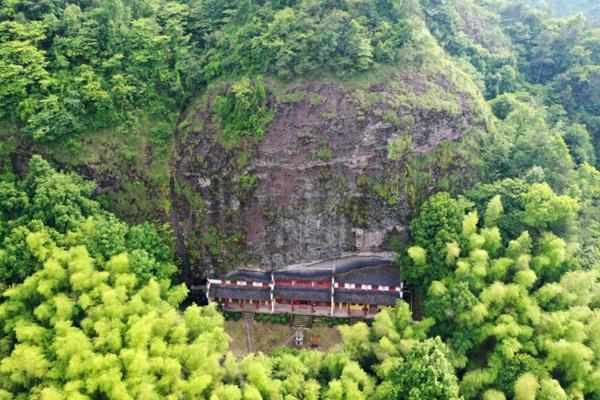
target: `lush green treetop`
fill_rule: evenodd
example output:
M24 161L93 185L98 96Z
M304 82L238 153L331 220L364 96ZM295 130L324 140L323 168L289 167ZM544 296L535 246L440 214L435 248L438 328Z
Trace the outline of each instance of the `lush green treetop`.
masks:
M492 227L478 227L478 219L469 213L464 220L473 219L474 227L470 234L468 246L457 251L460 256L447 259L453 272L430 285L425 303L425 315L435 321L431 332L442 336L453 350L452 359L455 366L462 370L461 393L467 398L491 397L502 393L508 398L567 399L570 395L580 398L599 395L600 388L597 384L600 359L596 344L600 287L600 275L597 266L590 270L581 270L573 260L573 253L565 241L547 231L533 237L526 231L503 247L498 228ZM536 210L548 209L546 205L539 205ZM524 397L529 389L532 397Z
M146 282L151 278L170 279L177 270L174 263L172 247L168 238L170 234L161 235L153 225L146 223L131 227L105 211L91 197L95 185L74 174L67 174L54 170L47 161L36 155L30 160L28 175L20 182L0 182L0 284L20 283L28 276L43 266L43 261L38 256L47 247L66 248L83 245L94 259L101 263L118 254L126 253L132 269L140 281Z
M211 307L191 306L181 313L176 308L187 295L187 289L183 286L171 288L152 279L144 283L139 281L125 253L114 256L100 266L91 257L83 245L66 249L42 245L36 254L44 267L28 277L24 282L5 291L3 302L0 306L0 326L3 335L0 366L1 396L8 399L11 395L26 398L150 398L194 398L206 392L211 383L219 379L221 373L220 358L227 345L227 339L219 323L223 318Z

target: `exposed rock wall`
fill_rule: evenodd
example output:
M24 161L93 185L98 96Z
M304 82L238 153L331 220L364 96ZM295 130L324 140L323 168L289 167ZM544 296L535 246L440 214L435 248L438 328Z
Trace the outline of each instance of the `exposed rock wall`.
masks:
M249 263L275 268L291 263L337 256L346 251L386 251L391 237L406 238L414 188L407 172L409 159L433 151L441 142L459 140L464 133L484 125L483 111L477 109L472 98L441 75L430 78L414 74L403 74L391 69L385 71L383 80L350 85L330 80L285 84L267 81L269 95L268 106L275 115L262 140L247 140L231 149L217 140L219 131L212 105L215 94L228 90L226 85L209 90L187 117L189 127L178 135L173 161L178 190L175 205L182 217L188 251L194 252L197 265L219 270L230 269ZM427 167L437 171L444 160L435 161ZM400 146L400 154L393 154L389 146ZM425 190L436 190L433 185Z

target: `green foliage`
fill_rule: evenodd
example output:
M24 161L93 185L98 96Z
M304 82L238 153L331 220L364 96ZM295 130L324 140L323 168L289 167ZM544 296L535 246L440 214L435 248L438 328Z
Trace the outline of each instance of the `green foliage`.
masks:
M392 141L388 146L388 158L395 161L402 160L405 156L407 152L410 148L412 143L412 138L413 137L409 136L404 138L399 137Z
M176 308L185 297L188 290L182 287L161 286L153 278L144 283L138 280L126 256L114 256L106 263L96 264L82 245L65 249L48 247L43 267L21 283L4 292L4 300L0 308L0 326L8 342L7 355L0 363L1 387L7 395L31 397L38 395L59 397L156 398L176 395L192 398L207 392L210 384L218 379L222 369L219 364L220 354L226 349L227 339L220 325L222 318L213 308L192 306L181 312Z
M587 26L582 14L560 19L545 18L544 14L536 10L528 9L517 10L514 6L506 6L501 14L507 25L506 30L516 48L516 54L522 79L537 85L532 91L539 93L543 101L559 112L556 117L565 119L569 123L584 123L594 138L596 145L598 136L597 112L600 99L595 91L598 87L598 39L597 30ZM581 155L573 151L573 156L577 160Z
M203 74L207 80L232 72L237 73L252 72L273 74L283 78L312 73L321 70L331 70L341 75L367 69L375 62L392 62L396 60L402 47L411 37L402 6L403 0L386 0L374 3L365 1L355 2L346 1L317 3L303 0L295 2L283 2L248 3L241 1L232 2L226 6L209 21L202 21L216 28L206 33L207 51L202 55ZM199 12L206 15L205 9L211 6L204 2L198 2Z
M447 252L446 243L453 241L458 241L462 222L461 211L456 201L452 199L448 193L440 192L427 200L423 205L418 216L410 222L410 231L414 242L418 247L413 247L409 252L414 263L414 265L401 263L404 267L402 271L403 277L409 283L422 285L426 288L430 282L440 278L449 272L445 263Z
M242 319L242 313L236 312L223 311L222 314L226 321L227 320L238 321Z
M391 370L379 391L379 398L386 399L431 399L435 398L453 400L462 399L459 395L459 388L454 370L447 358L447 349L439 338L426 340L414 346L405 359L401 361Z
M199 48L190 36L188 21L189 16L189 2L173 2L159 1L139 3L131 1L100 3L44 3L34 7L27 0L12 1L0 16L0 87L1 118L10 120L23 128L22 132L39 141L62 141L73 137L85 129L104 127L125 123L132 112L141 108L156 115L162 115L178 109L198 86L200 73L198 66Z
M485 214L485 227L497 225L505 242L518 237L522 231L529 229L531 233L537 236L537 232L550 231L560 236L571 234L577 229L574 225L578 218L578 213L581 207L576 198L569 196L556 194L547 183L535 183L530 185L519 179L506 179L490 184L479 185L467 192L466 196L478 205L478 210ZM583 233L588 227L577 228ZM492 222L487 223L490 218Z
M41 244L50 239L48 233L44 231L43 225L38 221L33 221L29 224L12 228L3 240L0 252L0 282L4 284L11 284L17 282L21 282L37 269L41 268L42 264L36 255L35 250L41 242ZM28 243L27 239L30 237L35 240ZM35 236L29 236L35 234Z
M242 193L245 193L253 191L258 186L259 182L259 178L255 175L243 175L238 178L238 182L239 188Z
M441 336L452 349L450 360L459 369L461 392L465 398L547 398L567 398L565 394L595 396L600 388L593 382L600 360L600 354L595 349L596 322L600 292L600 276L597 270L578 270L571 249L566 242L548 231L544 232L551 224L544 217L573 219L577 210L577 201L567 196L556 196L546 184L533 184L523 196L526 205L523 217L526 223L540 230L534 241L526 231L503 247L498 229L487 223L481 228L474 213L467 215L462 235L470 240L461 242L461 248L456 249L457 242L450 242L447 248L453 248L455 256L447 258L452 271L430 285L425 302L425 316L435 321L430 332ZM486 209L499 208L496 195Z
M489 227L493 227L497 225L504 212L501 198L498 194L491 199L486 208L485 212L484 225L489 228Z
M497 117L503 120L517 107L525 90L534 97L538 105L545 104L550 111L549 126L560 122L565 126L580 123L585 125L593 138L594 143L598 143L598 110L599 100L598 91L598 31L580 15L557 19L549 18L549 14L520 4L500 1L479 2L465 1L450 2L433 0L420 0L427 27L446 51L470 66L481 80L486 98L491 100L492 110ZM561 158L555 136L539 135L543 127L539 127L525 142L513 144L516 149L528 143L533 144L529 149L535 156L535 148L545 146L549 156ZM575 161L589 160L591 148L588 143L579 148L578 142L585 143L585 135L580 131L564 135ZM490 151L496 151L517 140L512 136L484 148ZM510 151L497 153L498 158L511 159ZM530 160L546 170L547 166L534 159ZM508 168L499 168L503 173L510 172ZM505 167L516 162L510 161ZM525 157L517 163L526 161Z
M328 161L333 157L333 152L330 148L323 147L316 150L316 151L312 153L311 157L313 160Z
M146 282L153 278L160 280L169 280L177 270L173 260L172 244L163 238L169 236L168 232L159 233L154 226L147 223L131 227L101 209L97 202L89 198L95 186L77 175L58 172L39 156L34 156L29 163L29 171L24 180L14 183L0 182L0 282L7 284L20 282L42 267L48 252L55 248L63 248L81 245L85 246L90 256L99 263L103 263L116 256L130 264L130 268L140 282Z
M563 135L564 140L574 160L577 164L588 163L592 165L596 163L596 157L590 134L585 126L581 124L575 124L565 128Z
M253 83L249 78L245 77L234 83L228 88L226 96L217 96L214 101L214 104L221 130L221 135L225 143L232 145L236 144L245 137L253 137L258 139L262 139L266 125L272 120L273 115L266 106L267 96L265 87L262 78L258 76Z
M539 384L536 377L530 373L526 373L519 377L515 384L515 400L535 400L536 396L536 393L539 388Z
M215 122L220 128L219 140L229 147L257 145L273 116L261 74L276 79L308 78L326 73L357 80L379 63L404 64L415 70L406 76L389 75L400 92L406 80L424 70L423 81L441 81L442 90L403 94L409 103L464 121L463 105L447 95L446 84L461 89L467 76L477 84L496 118L489 122L479 144L445 140L429 153L410 153L415 136L390 141L387 157L402 168L387 182L357 179L358 187L371 189L398 209L403 198L420 214L410 223L411 242L399 264L404 278L421 294L426 293L423 319L416 322L403 301L377 314L371 326L361 323L339 326L345 344L327 354L282 349L270 356L252 354L239 361L226 352L227 339L221 327L222 318L212 307L179 309L187 290L171 286L170 279L176 271L171 231L145 223L131 227L105 211L91 198L96 186L74 174L58 172L38 156L33 158L23 181L10 174L0 175L0 378L0 398L51 398L384 399L593 399L600 397L600 249L600 174L592 165L600 159L599 31L579 16L551 20L544 12L505 1L380 0L290 1L167 0L83 2L12 0L0 5L0 118L11 133L0 145L0 169L10 168L33 141L72 146L80 134L107 127L107 135L130 134L140 113L162 122L147 127L148 145L167 145L176 115L199 90L216 80L230 83L214 98ZM201 242L218 266L239 262L242 239L209 226ZM413 128L414 116L398 117L398 103L392 109L372 101L373 113L398 128ZM441 192L422 202L425 194L444 189L458 194L467 181L462 175L478 175L484 179L458 201ZM365 226L364 204L352 197L343 206L356 226ZM236 178L241 197L256 189L257 178L252 171ZM319 143L312 156L314 162L333 158L328 143ZM456 66L466 72L446 83L443 69ZM130 147L120 154L126 165L135 164L138 152ZM436 51L437 69L425 63L423 51ZM280 100L294 102L306 95L294 90ZM289 324L289 315L256 318ZM313 110L325 100L318 95L307 95ZM121 200L123 210L139 203Z
M600 218L598 204L598 200L600 199L598 190L600 182L600 173L593 167L588 164L584 164L577 170L577 177L575 181L576 187L574 193L579 200L581 206L581 210L578 221L578 227L577 234L580 247L576 258L585 266L592 266L598 263L600 256L597 245L600 234Z
M254 320L259 321L266 321L268 322L288 325L292 322L292 316L288 314L276 314L272 315L268 314L259 314L261 313L254 315Z
M530 188L528 192L523 195L524 209L524 222L529 226L553 231L564 232L563 226L574 219L579 210L579 206L576 200L568 196L557 196L547 183L541 184L533 184Z
M548 122L548 115L544 109L535 108L533 104L517 101L504 119L498 123L484 145L483 157L486 167L487 180L491 181L511 177L522 177L534 169L539 168L543 171L543 176L553 188L561 190L567 187L573 174L574 164L568 148L558 130L560 126L555 129L550 128Z

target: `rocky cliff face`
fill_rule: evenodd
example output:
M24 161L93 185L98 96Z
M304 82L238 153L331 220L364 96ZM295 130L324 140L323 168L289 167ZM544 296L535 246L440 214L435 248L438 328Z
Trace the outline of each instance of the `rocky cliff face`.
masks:
M477 91L467 77L448 63L412 71L389 67L350 81L327 79L287 83L266 80L268 98L267 105L273 116L262 139L248 138L234 146L225 145L219 139L219 127L213 104L215 96L228 92L229 83L213 85L189 112L177 136L173 154L173 171L176 178L174 207L178 210L187 252L192 255L192 264L216 270L226 270L250 263L275 268L290 263L337 256L346 251L372 251L387 250L392 237L406 238L408 221L418 197L437 189L451 190L468 182L476 157L472 141L464 140L485 128L486 112L477 101Z

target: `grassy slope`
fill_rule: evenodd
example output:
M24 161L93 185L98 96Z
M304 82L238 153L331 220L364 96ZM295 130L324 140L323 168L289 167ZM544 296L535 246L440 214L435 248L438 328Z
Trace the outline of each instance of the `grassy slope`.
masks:
M290 325L253 321L253 333L255 348L255 352L271 353L277 350L294 331ZM237 357L242 357L248 354L245 335L244 320L235 321L229 320L224 323L225 332L229 335L230 350ZM318 326L309 329L305 331L305 342L308 346L308 339L312 336L318 337L322 340L316 350L327 351L337 345L342 343L341 336L337 329L328 327ZM294 347L293 341L288 347Z
M171 208L169 193L169 162L171 154L171 135L175 125L175 118L151 118L143 116L129 125L82 133L79 137L67 142L44 143L28 146L25 140L15 130L5 126L0 131L0 170L10 170L10 159L16 150L20 165L24 165L32 154L40 154L67 171L75 171L96 182L98 199L106 208L131 223L140 223L144 221L164 221Z

